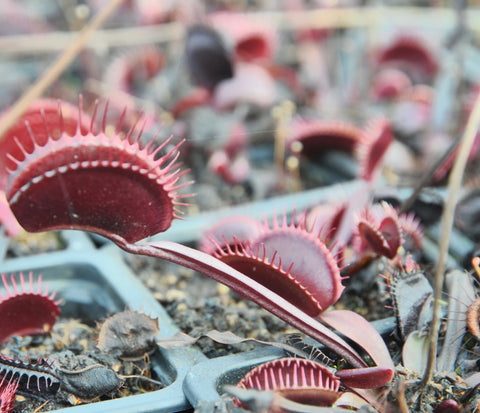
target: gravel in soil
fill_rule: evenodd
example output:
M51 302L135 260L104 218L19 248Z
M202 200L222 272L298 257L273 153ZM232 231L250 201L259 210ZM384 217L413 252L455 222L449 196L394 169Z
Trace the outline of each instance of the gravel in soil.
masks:
M32 233L22 232L17 237L9 239L9 242L7 250L7 258L19 257L55 251L64 249L66 247L66 243L62 238L59 231L48 231L50 232Z
M94 326L84 324L72 319L59 319L55 324L50 335L15 337L11 338L1 345L0 352L3 356L25 362L29 360L33 363L48 356L48 363L52 363L56 368L60 367L69 371L79 371L88 366L99 365L99 364L115 371L123 383L119 389L108 394L86 400L79 398L68 392L60 390L54 395L47 398L33 397L29 394L17 395L15 411L24 413L49 411L69 407L74 405L130 396L160 389L164 386L160 382L156 383L141 379L141 377L156 379L150 368L150 359L147 354L144 359L131 361L119 359L101 351L96 348L98 333L98 329ZM140 376L132 379L121 379L125 376Z
M162 305L182 332L197 337L213 329L224 331L230 331L242 337L249 337L265 341L281 341L285 335L296 331L287 324L252 302L244 299L232 292L226 287L196 272L177 265L148 257L125 255L125 259L139 278L150 290L154 296ZM253 343L242 343L234 347L213 342L209 338L200 339L197 344L206 355L211 358L230 354L241 351L247 351L259 347Z
M284 342L287 335L298 331L256 304L240 297L228 288L192 270L164 261L148 257L133 256L125 254L124 258L138 277L167 311L181 331L194 337L198 337L210 330L230 331L242 337L249 337L264 341ZM377 276L369 275L369 284L362 280L347 280L347 286L335 308L358 311L370 321L394 315L393 311L385 305L389 303L389 297L378 284L384 280ZM207 356L211 358L258 348L258 343L242 343L234 347L213 342L209 339L203 338L197 344ZM362 289L357 288L359 281L363 284Z

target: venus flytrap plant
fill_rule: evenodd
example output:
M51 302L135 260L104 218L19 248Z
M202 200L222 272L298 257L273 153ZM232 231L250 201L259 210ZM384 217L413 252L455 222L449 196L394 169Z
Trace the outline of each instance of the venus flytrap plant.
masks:
M343 201L320 205L312 209L308 217L309 226L316 226L335 241L331 251L337 252L340 248L350 244L352 236L357 232L357 239L362 239L361 244L368 244L375 253L387 256L391 258L396 255L397 249L402 243L400 226L404 227L406 231L413 232L418 224L412 217L406 217L401 224L395 211L389 211L388 215L394 215L382 219L370 213L371 208L370 203L373 193L373 187L380 173L385 155L393 141L393 137L391 124L384 116L370 121L366 127L362 129L346 123L337 121L317 121L309 122L296 120L292 125L292 135L286 144L290 152L316 158L323 150L338 149L355 154L359 165L358 176L365 182L354 195Z
M445 277L449 296L448 303L448 312L446 330L441 352L437 359L436 368L439 371L454 371L457 356L462 344L461 338L465 333L467 328L468 310L476 299L472 278L468 273L458 270L454 270L447 273ZM474 324L478 326L477 317ZM461 314L466 314L463 319Z
M403 243L403 237L397 213L389 204L383 203L379 205L368 206L361 211L357 219L357 223L356 227L357 231L355 239L357 252L361 253L369 249L375 253L386 257L392 259L397 255L397 251Z
M54 138L58 138L62 132L72 136L79 127L82 132L88 130L89 121L87 116L83 117L81 125L77 118L78 108L65 102L61 108L66 115L63 119L63 124L60 128L61 120L59 115L60 107L59 102L53 99L39 99L31 104L23 114L18 122L8 129L0 142L0 222L5 228L8 236L15 237L21 233L22 229L11 212L5 197L5 190L8 178L8 168L15 168L15 163L10 160L8 156L12 156L19 160L23 160L25 151L29 152L33 150L33 134L40 145L47 143L49 133ZM12 110L7 110L0 115L0 119L8 118Z
M11 378L7 381L6 376L3 376L0 382L0 413L8 413L13 411L14 404L15 400L15 396L19 385L18 380Z
M26 151L24 160L15 160L16 166L11 172L6 192L12 210L23 227L32 232L56 229L74 229L94 232L110 239L127 252L164 259L198 271L224 284L242 296L255 302L283 320L330 348L355 368L366 368L367 364L356 350L315 318L319 313L338 299L342 286L334 268L336 260L328 259L329 253L326 247L319 248L327 259L319 276L336 288L327 289L330 299L321 304L319 311L309 312L298 303L292 303L287 289L294 286L292 282L276 292L269 280L258 279L213 256L177 243L165 241L140 242L145 238L168 229L174 219L180 217L179 206L185 205L178 191L189 183L179 183L179 178L187 172L178 167L179 144L170 148L170 137L156 149L152 148L153 140L145 145L140 144L141 133L134 137L133 131L137 130L134 125L123 139L118 136L123 120L118 124L116 133L109 138L106 134L106 108L99 133L95 130L96 115L94 115L88 133L82 135L78 129L74 136L63 134L57 140L50 137L44 145L38 144L33 136L34 147L31 152ZM386 384L393 376L393 364L381 337L377 333L362 343L370 357L385 374L372 385L376 387ZM281 237L264 228L262 244L272 243L273 250L282 250ZM317 242L312 234L305 237L313 244ZM308 297L306 290L299 289L301 293ZM362 324L369 325L362 317ZM360 328L356 318L354 323Z
M28 90L19 98L15 104L0 120L0 143L7 146L4 142L9 140L5 137L11 129L17 122L20 117L31 112L32 107L28 108L34 100L40 98L42 94L60 75L68 66L80 52L91 36L109 17L124 0L110 0L92 19L89 23L85 25L69 46ZM19 233L18 224L8 209L3 206L0 200L0 223L6 227L7 233L13 236ZM3 191L6 182L3 178L3 162L6 161L2 158L0 161L0 186L2 190L0 193L0 198L4 197ZM20 122L20 128L24 128L24 123ZM12 145L12 150L16 152L16 148ZM64 129L68 130L68 126Z
M415 36L403 35L394 39L391 43L380 49L374 55L374 59L377 67L381 69L388 68L394 68L399 69L408 75L409 77L417 82L427 82L431 81L438 71L439 67L436 56L429 46L425 43L423 39Z
M349 123L335 120L310 120L295 119L290 126L290 134L285 146L293 153L311 158L312 159L318 158L323 151L333 149L352 153L358 142L363 139L363 130Z
M289 224L284 213L283 221L274 220L271 228L266 222L262 225L258 224L259 230L243 243L236 239L233 247L216 244L216 250L213 255L264 285L269 284L271 289L284 297L307 313L316 317L320 312L324 311L338 300L344 288L341 284L340 270L337 264L337 259L331 253L323 241L319 239L317 233L306 231L305 214L296 225L294 213Z
M90 122L87 115L82 117L82 122L79 127L79 119L77 118L78 110L75 106L64 102L61 106L57 100L53 99L39 99L31 104L27 110L13 126L7 130L1 142L0 161L0 185L1 189L5 189L8 178L7 168L14 168L15 164L8 158L8 154L20 160L24 159L24 154L22 148L29 152L33 150L33 143L32 134L39 144L43 145L47 142L49 133L53 138L58 138L62 132L71 135L75 134L78 128L84 133L87 131ZM59 113L60 109L64 112L63 124L60 128L60 118ZM5 118L11 112L8 110L1 115Z
M370 93L373 99L380 101L392 101L398 98L406 90L411 86L411 80L403 71L395 68L385 68L378 71L375 75L373 79Z
M394 139L391 124L387 119L383 117L370 121L367 127L361 135L360 139L357 143L356 148L357 156L360 166L360 177L368 182L372 182L376 179L376 175L379 174L382 164L382 160Z
M22 336L36 334L45 334L50 332L60 312L58 305L60 301L54 301L55 293L48 293L48 286L42 288L42 277L40 276L36 279L37 285L34 289L34 284L33 273L29 272L27 281L21 272L17 278L14 273L10 275L10 282L5 274L1 274L3 289L0 293L0 344L12 336L17 335Z
M340 270L337 259L319 236L322 230L316 230L314 225L311 230L306 229L306 214L302 214L296 223L295 213L293 213L289 224L285 213L280 221L275 218L271 226L267 222L255 224L243 217L243 229L249 229L251 234L240 232L237 218L232 218L216 225L210 239L212 254L224 262L241 271L248 276L266 285L300 309L335 329L374 356L375 363L380 366L393 366L389 353L384 351L383 341L372 340L368 339L379 335L368 322L356 313L344 310L325 311L339 299L344 287L341 283ZM222 232L228 235L235 227L242 236L242 242L237 238L224 238L222 243L212 237ZM206 250L208 245L204 239L201 246ZM330 273L330 278L324 275Z
M185 59L192 83L197 86L194 90L174 103L171 109L171 113L175 118L179 117L190 109L204 104L211 103L215 90L220 83L233 77L233 66L230 54L225 47L224 42L219 33L209 26L198 24L190 27L187 32L185 43Z
M209 105L219 111L227 110L241 104L250 104L260 108L270 108L277 99L277 94L274 77L288 76L288 69L286 74L279 68L262 65L256 62L252 62L248 59L234 61L232 54L227 48L220 34L212 27L205 25L194 25L188 31L185 43L185 59L192 82L197 87L191 92L182 97L173 104L171 112L175 118L180 117L188 110L203 105ZM241 54L261 57L263 53L260 49L265 50L270 48L268 40L263 38L260 33L258 38L256 33L253 40L239 43Z
M242 378L237 387L244 389L254 389L272 391L290 400L303 404L319 406L332 406L342 394L339 390L340 384L340 380L331 370L319 363L307 359L291 358L283 358L259 365ZM241 405L238 400L235 401L237 405Z

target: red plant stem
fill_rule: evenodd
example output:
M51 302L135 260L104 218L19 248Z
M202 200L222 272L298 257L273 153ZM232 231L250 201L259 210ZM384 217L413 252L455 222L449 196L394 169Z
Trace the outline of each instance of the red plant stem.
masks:
M309 316L286 300L261 284L255 281L212 256L202 252L174 242L164 241L153 242L146 244L132 244L127 242L122 238L114 235L110 237L119 247L128 252L135 254L150 256L163 259L181 265L199 272L227 286L240 295L256 303L275 315L331 349L354 367L366 367L367 365L357 352L341 338L315 319Z

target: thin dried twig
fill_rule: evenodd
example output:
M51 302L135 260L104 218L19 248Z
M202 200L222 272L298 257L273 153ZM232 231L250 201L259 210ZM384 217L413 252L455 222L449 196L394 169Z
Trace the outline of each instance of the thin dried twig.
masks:
M51 403L51 400L48 400L46 401L36 408L33 413L37 413L39 412L46 406L50 403Z
M469 154L480 125L480 93L476 99L474 107L468 119L467 125L448 181L448 196L442 216L441 232L439 244L439 255L435 273L434 298L434 310L429 339L429 352L426 369L422 380L422 384L425 388L430 382L434 368L435 368L440 320L440 302L444 277L445 265L454 217L454 213L457 200L457 195L460 188Z
M288 134L288 125L295 110L295 106L293 102L289 101L284 101L280 105L273 108L272 111L272 115L276 122L275 135L274 156L276 167L281 177L284 173L285 149L285 144Z
M95 30L97 30L112 13L124 0L111 0L81 31L70 46L63 52L47 70L17 101L15 104L0 121L0 141L8 129L12 126L25 111L33 100L39 98L42 94L61 74L79 53Z
M398 388L398 402L399 408L401 413L408 413L410 412L408 406L405 395L405 381L403 380L399 383Z

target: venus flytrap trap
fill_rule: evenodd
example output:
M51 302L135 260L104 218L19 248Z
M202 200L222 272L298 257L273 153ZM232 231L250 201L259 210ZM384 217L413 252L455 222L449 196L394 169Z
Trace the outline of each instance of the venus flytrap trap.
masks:
M243 244L237 238L232 246L214 243L215 249L213 255L222 261L239 270L264 285L271 285L271 289L308 314L315 317L336 302L344 288L341 284L340 270L337 264L337 259L331 253L323 241L318 238L318 234L306 231L305 214L296 225L294 213L289 224L285 215L280 223L275 218L271 228L266 221L263 225L258 222L258 233L253 232Z
M14 274L10 274L10 282L5 274L1 275L3 283L3 292L0 292L0 344L12 336L17 335L46 334L50 332L60 312L59 306L60 301L55 301L55 292L51 293L48 292L48 286L42 287L42 278L40 275L36 281L36 286L34 287L33 273L29 272L27 281L21 272L18 277Z
M400 70L417 83L423 83L431 81L438 71L439 67L435 53L423 38L412 35L399 35L389 43L377 49L373 56L374 61L379 69L391 68L392 67Z
M292 153L314 159L316 157L320 156L321 152L331 149L342 150L352 154L358 142L362 139L363 130L349 123L332 120L307 120L295 118L291 123L289 137L286 143L287 147Z
M272 391L288 399L293 400L299 403L310 404L317 406L332 406L342 394L339 390L340 380L327 368L320 364L307 359L291 358L282 358L259 366L250 371L236 386L245 389L254 389ZM237 398L236 403L240 405Z
M30 272L26 281L23 273L9 275L1 274L3 288L0 294L0 345L13 336L19 336L49 334L60 312L58 305L60 301L55 301L55 292L48 294L48 287L42 287L42 276L37 277L35 289L34 287L33 273ZM0 382L0 411L7 413L12 411L16 393L41 398L56 393L60 385L58 378L51 369L52 363L45 359L40 359L36 362L15 360L0 354L0 374L2 378Z
M176 207L184 204L178 200L189 195L177 195L176 191L187 184L177 185L177 181L186 171L180 172L176 164L180 144L155 160L156 155L170 142L170 138L154 151L151 147L154 137L147 145L140 147L141 132L134 137L136 124L132 126L123 140L118 137L122 126L122 117L112 138L105 135L107 103L102 121L101 133L94 133L95 114L92 119L88 133L84 135L79 128L74 136L63 133L57 140L50 136L44 145L38 144L33 134L34 150L30 153L23 147L25 159L20 160L10 157L17 165L11 173L6 192L12 211L21 218L23 227L31 232L64 228L82 228L108 236L118 230L128 242L134 242L167 229L180 212ZM137 214L134 206L124 202L121 198L128 196L140 201L146 206L142 212L143 222L131 223ZM104 207L114 210L120 215L111 217L100 213ZM97 191L96 182L99 178L103 183L102 191ZM80 119L82 110L78 109ZM25 202L28 198L33 202Z
M169 241L139 242L144 238L166 230L181 213L177 208L185 204L177 191L189 184L178 181L187 171L182 171L178 164L179 146L169 147L170 137L155 150L152 141L144 146L140 142L141 133L135 136L133 126L124 138L120 139L121 119L114 135L109 137L105 134L107 107L101 121L100 132L95 132L96 110L86 135L79 131L73 136L63 134L56 140L51 135L43 146L36 142L31 153L24 149L24 159L15 160L16 166L11 172L6 192L12 210L21 224L29 231L41 231L53 229L74 229L95 232L110 239L127 252L161 258L198 271L226 285L242 296L255 302L334 351L354 368L364 368L368 366L358 351L316 319L318 314L336 301L342 290L337 264L325 245L313 234L305 231L304 224L275 223L273 228L263 227L252 251L265 249L265 256L251 255L255 265L263 264L271 274L285 272L284 264L307 268L306 272L317 271L329 287L325 289L311 281L301 287L301 279L294 281L292 277L283 278L280 287L275 287L268 278L249 273L252 263L239 260L239 267L200 251ZM372 386L378 387L386 384L393 376L393 364L381 337L376 334L359 343L384 373ZM307 257L312 248L318 251L319 269L313 268L311 263L295 262L295 256L281 257L297 242L307 248ZM358 315L350 320L347 314L331 322L342 332L343 327L353 323L359 329L370 324ZM293 300L289 290L299 285L296 294L298 299ZM316 298L312 299L311 287ZM81 109L78 118L83 118Z

